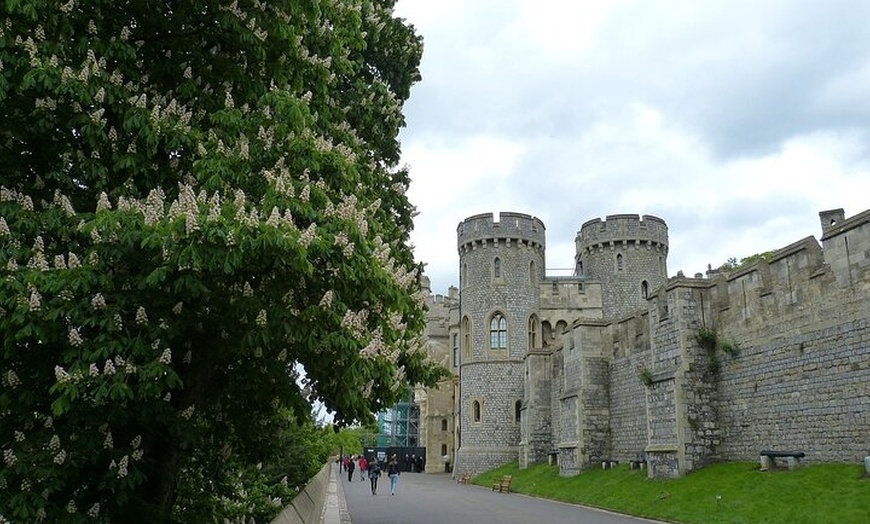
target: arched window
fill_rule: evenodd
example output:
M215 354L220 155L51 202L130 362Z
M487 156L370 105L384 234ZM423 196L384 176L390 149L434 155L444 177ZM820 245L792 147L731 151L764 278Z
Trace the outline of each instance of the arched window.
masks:
M460 284L463 289L466 286L467 282L468 275L467 274L467 263L464 263L462 267L461 280Z
M443 457L447 455L447 446L446 444L442 444L441 447L441 456Z
M515 403L514 408L514 422L518 423L519 424L521 420L522 401L518 399Z
M642 281L641 286L641 294L643 299L647 299L649 290L648 289L648 282L646 281Z
M528 338L529 350L535 349L539 347L538 338L538 320L535 314L529 317L528 328Z
M462 341L461 339L462 349L462 360L467 363L471 358L471 344L470 321L466 315L462 321L461 327Z
M529 268L529 280L530 284L534 285L537 283L536 266L534 261L530 261Z
M481 405L479 401L475 400L472 404L472 418L473 422L481 422Z
M616 259L617 271L622 271L623 269L623 257L621 253L620 253L616 255Z
M446 418L443 418L441 422L441 428L442 432L446 432L448 429L448 422Z
M496 278L501 278L501 263L500 258L496 257L493 262L493 277Z
M490 322L490 347L494 350L501 350L507 348L507 341L506 318L500 313L496 313L492 318Z

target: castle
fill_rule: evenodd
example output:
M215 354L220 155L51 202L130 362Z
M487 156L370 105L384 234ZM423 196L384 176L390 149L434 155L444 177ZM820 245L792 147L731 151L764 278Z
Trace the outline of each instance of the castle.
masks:
M760 449L801 450L810 462L861 460L870 449L870 209L847 219L842 209L820 212L821 244L812 235L773 252L770 257L730 271L708 271L706 275L667 277L668 232L666 222L654 216L615 215L585 222L577 233L574 277L550 277L545 274L545 226L539 219L519 212L470 216L457 227L461 282L444 296L430 294L427 333L429 354L455 373L436 388L417 388L416 401L420 408L420 440L427 450L427 471L444 471L443 459L451 462L454 473L477 473L517 459L522 467L535 462L555 460L564 476L605 461L645 461L650 478L674 478L715 461L757 460Z

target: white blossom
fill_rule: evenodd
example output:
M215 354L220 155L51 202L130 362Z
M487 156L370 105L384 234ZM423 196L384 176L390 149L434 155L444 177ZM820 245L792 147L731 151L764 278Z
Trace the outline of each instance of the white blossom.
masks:
M79 346L84 342L77 328L70 328L68 334L69 343L75 347Z
M56 365L54 369L56 380L60 383L64 383L70 381L70 376L68 372L63 369L60 365Z
M97 213L98 212L111 209L112 207L107 195L105 192L101 192L99 198L96 209Z
M319 303L320 307L328 308L332 305L333 297L333 290L327 290L324 294Z
M118 472L117 474L118 478L122 478L126 477L128 473L128 469L129 457L126 455L121 458L118 464Z
M21 380L18 379L18 374L16 376L15 371L11 370L6 371L6 383L10 385L8 386L13 389L21 385Z
M97 293L91 300L91 305L95 310L99 310L105 308L106 304L104 297L101 293Z
M17 458L12 450L8 448L4 450L4 459L6 466L11 468L17 462Z

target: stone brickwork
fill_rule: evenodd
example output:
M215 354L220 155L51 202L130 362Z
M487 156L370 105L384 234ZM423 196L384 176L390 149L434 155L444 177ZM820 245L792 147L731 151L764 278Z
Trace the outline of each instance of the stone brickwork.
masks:
M600 459L627 461L646 458L650 477L673 478L715 461L756 460L761 449L786 449L806 452L805 462L858 462L870 452L870 241L870 209L847 219L842 209L820 212L821 244L810 236L776 251L767 259L733 270L666 279L667 228L661 218L615 215L585 223L575 239L577 274L569 278L549 278L537 272L544 267L544 225L531 216L504 212L496 222L491 215L477 215L461 223L458 229L461 279L460 301L451 311L448 332L467 340L454 410L458 437L457 468L475 473L518 458L522 467L545 458L557 448L561 475L572 475L588 467L600 467ZM497 312L508 318L508 349L491 351L488 321ZM713 333L714 345L701 344L698 334ZM473 420L472 403L481 405L481 421ZM471 332L463 333L463 319L467 319ZM516 421L517 399L522 417Z
M658 217L646 215L642 218L637 215L607 215L605 222L595 218L583 224L575 240L576 251L575 262L577 275L588 275L601 282L603 291L602 304L604 316L608 318L617 318L635 311L645 303L646 296L665 283L667 276L666 259L668 251L668 236L667 225Z
M453 337L457 323L454 312L458 309L459 301L458 289L454 287L450 288L447 296L431 295L428 277L423 277L421 284L424 292L428 294L427 308L426 349L429 357L451 371L455 374L442 381L434 388L417 387L414 392L415 402L419 408L419 440L425 448L425 472L444 472L444 454L451 463L455 456L455 396L458 385L458 367L454 367Z
M517 404L524 402L525 365L523 360L531 348L531 323L538 318L541 279L544 271L545 229L542 221L529 215L514 213L501 213L497 219L491 214L476 215L460 223L457 230L460 261L460 282L459 331L463 344L460 377L458 415L460 439L455 471L475 473L493 466L491 457L509 457L515 461L519 455L521 418L517 417ZM539 320L534 327L540 333ZM534 427L540 427L540 421L535 421ZM497 319L504 319L504 324L499 324Z

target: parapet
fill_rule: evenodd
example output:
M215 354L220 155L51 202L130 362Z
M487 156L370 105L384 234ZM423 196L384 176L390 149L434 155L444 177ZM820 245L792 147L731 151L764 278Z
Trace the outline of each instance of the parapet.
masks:
M545 227L542 221L536 217L527 214L510 212L501 212L497 221L492 213L479 214L470 217L459 223L457 230L458 247L461 253L463 246L469 246L476 243L502 239L514 242L527 244L539 249L545 249Z
M631 243L645 243L657 246L667 251L668 245L668 230L665 221L658 217L650 215L641 216L634 214L619 214L617 215L608 215L604 221L598 218L587 221L581 227L577 234L575 241L577 252L597 246Z

